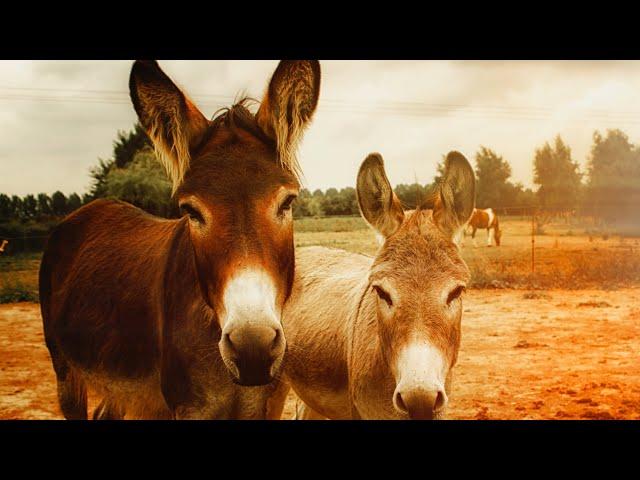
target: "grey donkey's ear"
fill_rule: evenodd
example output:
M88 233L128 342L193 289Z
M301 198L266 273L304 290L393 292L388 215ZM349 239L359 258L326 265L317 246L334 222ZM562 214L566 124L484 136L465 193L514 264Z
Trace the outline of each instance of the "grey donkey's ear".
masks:
M469 162L460 152L452 151L447 156L445 162L445 172L441 182L431 199L432 203L434 221L441 231L454 242L458 243L460 235L472 215L475 204L475 174Z
M297 147L303 135L304 130L310 122L317 106L319 96L321 71L319 62L307 60L282 60L273 74L256 116L256 121L264 133L276 142L278 156L281 166L299 176L300 169L296 156Z
M383 238L387 238L396 232L402 224L404 219L404 212L399 200L393 191L386 175L382 156L377 153L371 153L363 162L358 172L356 193L362 216Z
M138 61L133 64L129 79L130 96L141 124L151 139L159 158L172 182L174 192L182 180L189 167L191 149L199 143L207 129L209 122L197 108L161 69L156 61Z

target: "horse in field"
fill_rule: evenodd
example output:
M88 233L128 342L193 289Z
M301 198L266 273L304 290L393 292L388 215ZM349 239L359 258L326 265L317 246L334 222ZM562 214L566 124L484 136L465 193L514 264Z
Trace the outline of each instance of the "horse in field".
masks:
M471 236L476 247L475 236L477 229L487 229L487 246L492 246L492 237L495 242L496 246L500 246L501 236L502 233L499 226L499 221L497 216L491 208L483 209L475 208L468 224L471 229Z
M173 194L183 214L180 219L160 219L122 201L96 200L70 214L51 234L41 263L39 286L45 339L56 375L60 408L67 419L87 419L87 385L104 397L94 412L93 419L148 418L267 418L269 398L282 365L286 344L280 315L292 288L295 264L291 205L299 190L296 147L316 108L320 89L320 67L317 61L283 61L276 67L258 111L253 115L244 99L208 120L154 61L135 61L129 79L130 96L140 122L151 139L173 185Z
M357 196L361 214L383 242L374 258L341 250L318 247L301 248L296 253L296 271L292 295L285 307L283 322L289 343L281 385L274 394L273 408L280 410L290 386L304 404L299 410L299 418L362 419L439 419L444 417L452 382L452 371L459 351L463 293L470 274L455 242L472 213L475 200L475 179L473 170L464 156L456 151L447 155L443 180L435 194L413 212L404 212L387 179L382 158L379 154L370 154L362 164L357 177Z

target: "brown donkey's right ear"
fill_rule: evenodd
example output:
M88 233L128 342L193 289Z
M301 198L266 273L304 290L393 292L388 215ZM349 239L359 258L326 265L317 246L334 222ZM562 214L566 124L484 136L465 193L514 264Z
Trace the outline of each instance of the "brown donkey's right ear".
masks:
M363 162L358 172L356 193L362 216L382 237L387 238L398 230L404 219L404 212L399 200L393 191L386 175L382 156L377 153L371 153Z
M453 242L458 243L459 237L467 223L470 219L475 206L475 174L467 159L460 152L452 151L447 156L445 162L445 172L441 183L433 201L433 217L436 224Z
M296 61L284 60L279 63L271 79L256 116L256 121L264 133L276 142L278 157L282 166L297 175L301 172L296 157L296 150L305 128L309 124L318 102L320 87L320 65L318 61Z
M129 81L130 95L139 120L154 144L158 156L173 184L174 192L182 181L190 162L190 150L199 143L208 127L209 122L196 107L159 67L156 61L138 61L133 64Z

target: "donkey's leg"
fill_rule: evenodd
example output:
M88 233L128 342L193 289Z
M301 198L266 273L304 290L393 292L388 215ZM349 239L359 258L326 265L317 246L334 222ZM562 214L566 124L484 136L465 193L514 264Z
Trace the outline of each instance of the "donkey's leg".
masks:
M296 411L295 420L327 420L327 418L320 414L298 399L296 406Z
M471 233L473 245L475 247L477 247L476 238L475 240L476 229L477 231L476 227L473 227L472 234Z
M492 236L491 234L492 230L491 228L487 228L487 246L490 247L492 246L491 240Z
M85 384L79 373L66 363L55 368L57 379L57 389L59 405L64 416L67 420L87 420L87 393ZM56 363L54 360L54 367Z
M289 384L282 380L280 380L277 387L267 401L266 410L266 419L271 420L280 420L286 401L287 396L290 390Z
M118 406L114 400L109 398L110 397L105 397L94 411L93 416L93 420L120 420L124 419L124 412Z

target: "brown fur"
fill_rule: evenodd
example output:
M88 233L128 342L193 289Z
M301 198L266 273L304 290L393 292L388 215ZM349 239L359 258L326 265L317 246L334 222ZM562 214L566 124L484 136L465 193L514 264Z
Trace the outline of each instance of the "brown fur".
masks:
M40 269L40 292L45 338L57 377L60 403L65 418L86 418L86 384L90 385L105 397L93 418L242 418L265 418L273 385L251 388L238 386L221 355L221 295L231 275L240 269L258 266L272 279L276 290L276 307L281 310L290 292L294 273L294 245L290 210L281 210L284 201L299 188L295 174L279 162L275 139L265 132L241 102L208 122L153 62L136 62L132 70L132 99L141 120L158 149L164 152L164 164L174 183L175 197L192 213L177 220L159 219L121 201L96 200L71 214L51 233ZM286 75L277 81L297 83L309 80ZM312 113L316 105L294 103L292 109L303 108Z

